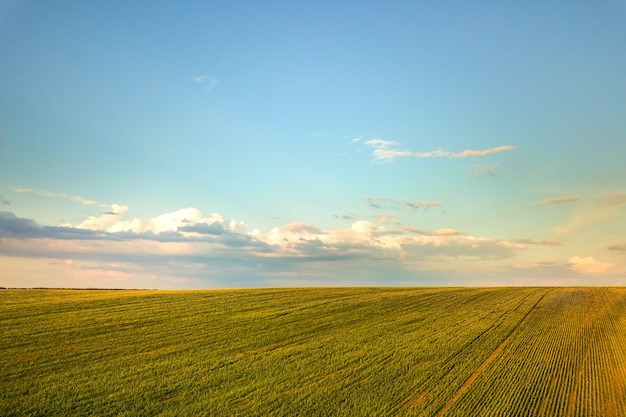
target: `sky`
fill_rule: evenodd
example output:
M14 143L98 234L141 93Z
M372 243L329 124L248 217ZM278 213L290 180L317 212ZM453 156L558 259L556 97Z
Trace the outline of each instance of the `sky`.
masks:
M0 287L207 288L322 286L443 286L626 285L626 1L333 1L56 1L0 0Z

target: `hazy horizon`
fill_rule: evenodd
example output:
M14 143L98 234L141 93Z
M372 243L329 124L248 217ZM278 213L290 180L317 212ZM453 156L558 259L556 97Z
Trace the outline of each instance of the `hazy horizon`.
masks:
M6 1L0 7L0 287L135 288L171 289L323 286L626 286L626 46L626 1L609 2L575 3L562 1L507 4L493 1L465 2L193 2L168 5L145 2L50 2Z

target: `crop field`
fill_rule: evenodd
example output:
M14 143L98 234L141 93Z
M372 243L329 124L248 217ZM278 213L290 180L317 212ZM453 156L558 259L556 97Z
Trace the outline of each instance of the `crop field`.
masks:
M198 291L0 290L0 416L89 415L334 416L626 416L626 288L319 288Z

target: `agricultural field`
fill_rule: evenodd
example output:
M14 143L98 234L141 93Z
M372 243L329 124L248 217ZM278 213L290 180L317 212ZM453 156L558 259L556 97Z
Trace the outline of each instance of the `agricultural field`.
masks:
M89 415L338 416L626 416L626 288L318 288L245 290L179 291L0 290L0 416Z

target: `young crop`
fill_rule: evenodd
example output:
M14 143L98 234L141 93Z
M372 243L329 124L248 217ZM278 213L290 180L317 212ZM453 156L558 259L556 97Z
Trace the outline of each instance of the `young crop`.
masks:
M203 415L290 416L294 415L345 416L366 415L445 416L626 416L626 288L322 288L210 291L119 291L7 290L0 292L0 415Z

